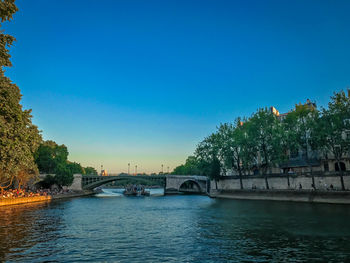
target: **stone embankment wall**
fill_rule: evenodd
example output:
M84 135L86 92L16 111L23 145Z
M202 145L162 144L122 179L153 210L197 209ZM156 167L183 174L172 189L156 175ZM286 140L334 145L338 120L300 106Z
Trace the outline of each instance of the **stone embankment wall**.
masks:
M0 206L15 205L19 204L23 204L37 202L45 202L53 200L51 196L35 196L33 197L28 197L12 198L8 198L0 199Z
M210 194L211 197L231 199L238 199L259 200L282 201L305 202L319 203L338 204L350 204L350 191L322 191L300 190L224 190L220 191L212 190Z
M343 174L344 183L346 191L341 191L341 180L338 174L314 174L315 190L312 186L312 176L308 175L303 175L299 176L293 175L268 175L267 180L269 185L269 189L266 188L266 182L264 177L250 176L242 179L243 183L243 189L240 188L240 182L239 178L231 176L224 177L219 181L217 183L217 189L215 181L211 181L210 197L237 199L264 200L289 201L322 203L345 204L350 204L350 173L348 172Z
M269 175L267 178L269 189L284 190L300 190L300 185L302 190L313 190L312 183L312 175L301 175L301 176L281 174L282 175ZM314 174L315 188L318 190L325 190L330 189L332 184L334 190L341 190L341 180L339 174ZM248 177L243 177L243 189L249 190L250 189L266 189L266 185L265 178L261 176L250 176ZM240 181L238 177L234 176L226 176L217 182L217 186L218 190L240 190ZM345 189L350 191L350 173L348 172L343 174ZM216 189L216 185L214 181L211 181L211 189ZM288 177L289 179L289 185L288 182Z
M14 198L8 198L0 199L0 207L2 206L15 205L31 203L40 202L52 202L50 201L65 199L78 197L87 196L95 194L95 192L86 190L87 191L81 191L63 194L43 196L24 197Z

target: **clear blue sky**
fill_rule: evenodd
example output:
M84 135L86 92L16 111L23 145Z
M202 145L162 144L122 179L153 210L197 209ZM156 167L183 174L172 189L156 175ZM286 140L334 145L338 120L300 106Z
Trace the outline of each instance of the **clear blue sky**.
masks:
M290 110L295 103L302 102L309 98L324 106L333 92L350 86L350 1L295 1L239 1L201 0L195 1L73 0L17 0L19 11L11 23L6 23L6 31L18 38L11 50L13 67L6 72L22 91L24 108L33 108L34 122L42 131L44 138L69 146L70 160L99 168L102 163L108 171L115 172L127 171L127 162L133 167L137 164L140 172L160 171L161 164L172 169L194 151L196 144L215 129L216 125L233 120L238 116L250 116L257 108L273 105L282 112Z

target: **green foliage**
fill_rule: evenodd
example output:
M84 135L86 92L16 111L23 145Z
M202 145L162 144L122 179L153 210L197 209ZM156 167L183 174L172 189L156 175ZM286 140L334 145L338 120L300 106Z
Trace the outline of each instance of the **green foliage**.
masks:
M68 152L67 147L64 145L59 145L53 141L44 141L39 147L35 154L35 160L39 170L42 173L46 173L51 174L56 173L56 172L60 166L66 166L67 162Z
M83 174L84 169L83 168L80 164L75 162L70 162L68 160L66 166L70 173L73 174Z
M41 139L38 129L31 121L31 110L23 110L20 103L21 97L19 88L6 77L4 73L4 67L11 66L10 56L8 48L10 47L15 39L11 36L3 33L5 31L0 31L0 188L6 187L12 184L17 179L18 183L26 181L37 174L37 168L34 161L33 155L40 143ZM1 22L12 20L13 14L18 10L13 1L9 0L0 1L0 12Z
M315 129L318 116L318 111L314 108L307 105L298 105L295 111L289 113L283 123L286 134L286 138L288 145L289 149L292 151L302 150L306 156L307 160L311 157L310 155L310 151L319 149L317 144L312 144L310 134L317 132Z
M278 164L287 157L286 148L285 150L283 146L284 136L284 131L281 124L275 115L266 109L259 109L249 120L248 131L247 131L249 139L251 143L253 151L256 153L255 163L259 170L262 170L263 174L266 174L267 170Z
M60 186L66 186L71 185L74 179L73 174L67 164L63 165L59 165L56 169L55 174L55 183Z
M40 184L40 186L44 187L45 188L49 188L54 184L56 183L56 178L52 175L48 174Z
M68 150L64 145L59 146L54 141L47 141L40 145L42 139L37 127L32 124L31 110L23 110L20 103L21 95L19 88L6 77L4 73L4 67L8 67L12 66L10 59L9 49L15 40L13 36L4 33L1 27L3 22L12 20L13 14L18 10L14 0L0 0L0 16L1 20L0 29L0 189L11 186L16 180L19 186L24 184L38 173L38 167L41 172L58 174L55 179L59 185L68 185L72 183L74 173L83 173L84 171L80 164L67 162ZM89 167L87 169L89 173L98 173L93 168Z
M5 184L9 181L13 180L19 172L24 170L31 174L37 174L37 169L34 161L33 154L39 145L41 137L36 126L31 123L31 110L22 110L20 103L21 96L18 87L10 82L11 81L2 74L0 77L0 172L0 183Z
M186 160L185 164L180 166L176 167L172 173L172 174L179 175L199 175L200 173L198 166L198 162L194 156L189 156Z
M74 179L73 174L83 174L84 169L82 167L79 163L71 162L67 161L68 155L68 148L64 145L59 145L53 141L44 141L39 147L35 154L35 161L41 173L55 174L55 183L62 186L70 185Z
M3 75L3 66L8 67L12 66L12 64L10 60L11 56L10 56L8 48L12 45L15 40L16 39L12 36L7 34L4 34L3 30L1 30L2 25L0 23L0 58L1 76L2 79ZM14 2L16 1L12 0L2 0L4 1L0 1L0 14L1 22L9 21L12 20L13 14L18 10Z
M219 137L217 133L214 133L209 136L205 138L202 142L200 142L196 149L195 154L196 158L198 161L198 167L201 175L205 175L212 179L217 180L221 177L221 171L224 167L222 164L222 153L220 150L220 141ZM221 161L220 159L221 156Z
M1 22L8 21L12 20L13 14L17 12L18 10L17 6L15 4L15 0L4 0L0 1L0 14Z
M350 127L350 98L346 96L345 91L340 91L339 93L335 93L328 105L328 109L322 109L322 114L317 123L317 134L315 131L314 135L317 144L318 144L325 149L325 152L331 152L334 156L337 161L340 161L350 150L350 133L349 135Z
M209 165L208 173L208 177L211 179L212 179L216 180L220 178L221 166L221 164L218 158L214 158Z
M86 175L97 175L98 173L96 169L92 167L87 167L83 168L83 174Z
M254 157L255 153L253 145L249 139L248 134L249 123L243 123L240 118L237 118L234 124L229 123L221 124L217 130L220 150L223 161L223 163L228 169L232 169L238 172L239 175L245 174L250 168L254 163Z
M251 118L242 122L240 118L236 119L234 123L226 123L219 126L216 132L207 137L199 143L195 151L195 159L199 174L208 176L213 179L217 179L226 174L227 170L235 170L240 177L257 168L265 175L270 168L277 167L286 162L292 153L302 151L307 160L315 156L314 152L323 152L326 157L330 151L339 162L350 150L350 100L343 90L332 97L327 109L323 109L320 113L313 104L297 105L295 110L289 113L283 121L267 109L261 109L254 113ZM176 172L185 170L186 164L176 168Z

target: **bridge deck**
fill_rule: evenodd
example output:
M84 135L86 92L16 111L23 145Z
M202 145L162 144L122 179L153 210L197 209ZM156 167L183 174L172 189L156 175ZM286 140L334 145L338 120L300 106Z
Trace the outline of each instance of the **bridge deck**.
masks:
M121 175L117 176L81 176L81 187L84 189L93 189L102 185L118 180L137 180L155 182L159 182L165 186L165 188L169 188L180 189L180 187L184 182L189 181L195 182L198 185L201 192L206 191L207 177L203 176L197 176L175 175L159 175L153 176L141 175L137 176L129 175Z

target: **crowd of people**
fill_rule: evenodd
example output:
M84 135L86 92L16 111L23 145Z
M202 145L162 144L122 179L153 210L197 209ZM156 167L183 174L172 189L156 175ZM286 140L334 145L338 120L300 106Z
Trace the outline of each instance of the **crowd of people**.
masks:
M28 197L41 196L56 195L69 193L70 191L66 189L60 189L62 190L54 189L45 189L41 188L35 191L32 191L28 189L12 189L4 190L0 196L0 199L11 198L19 198Z

